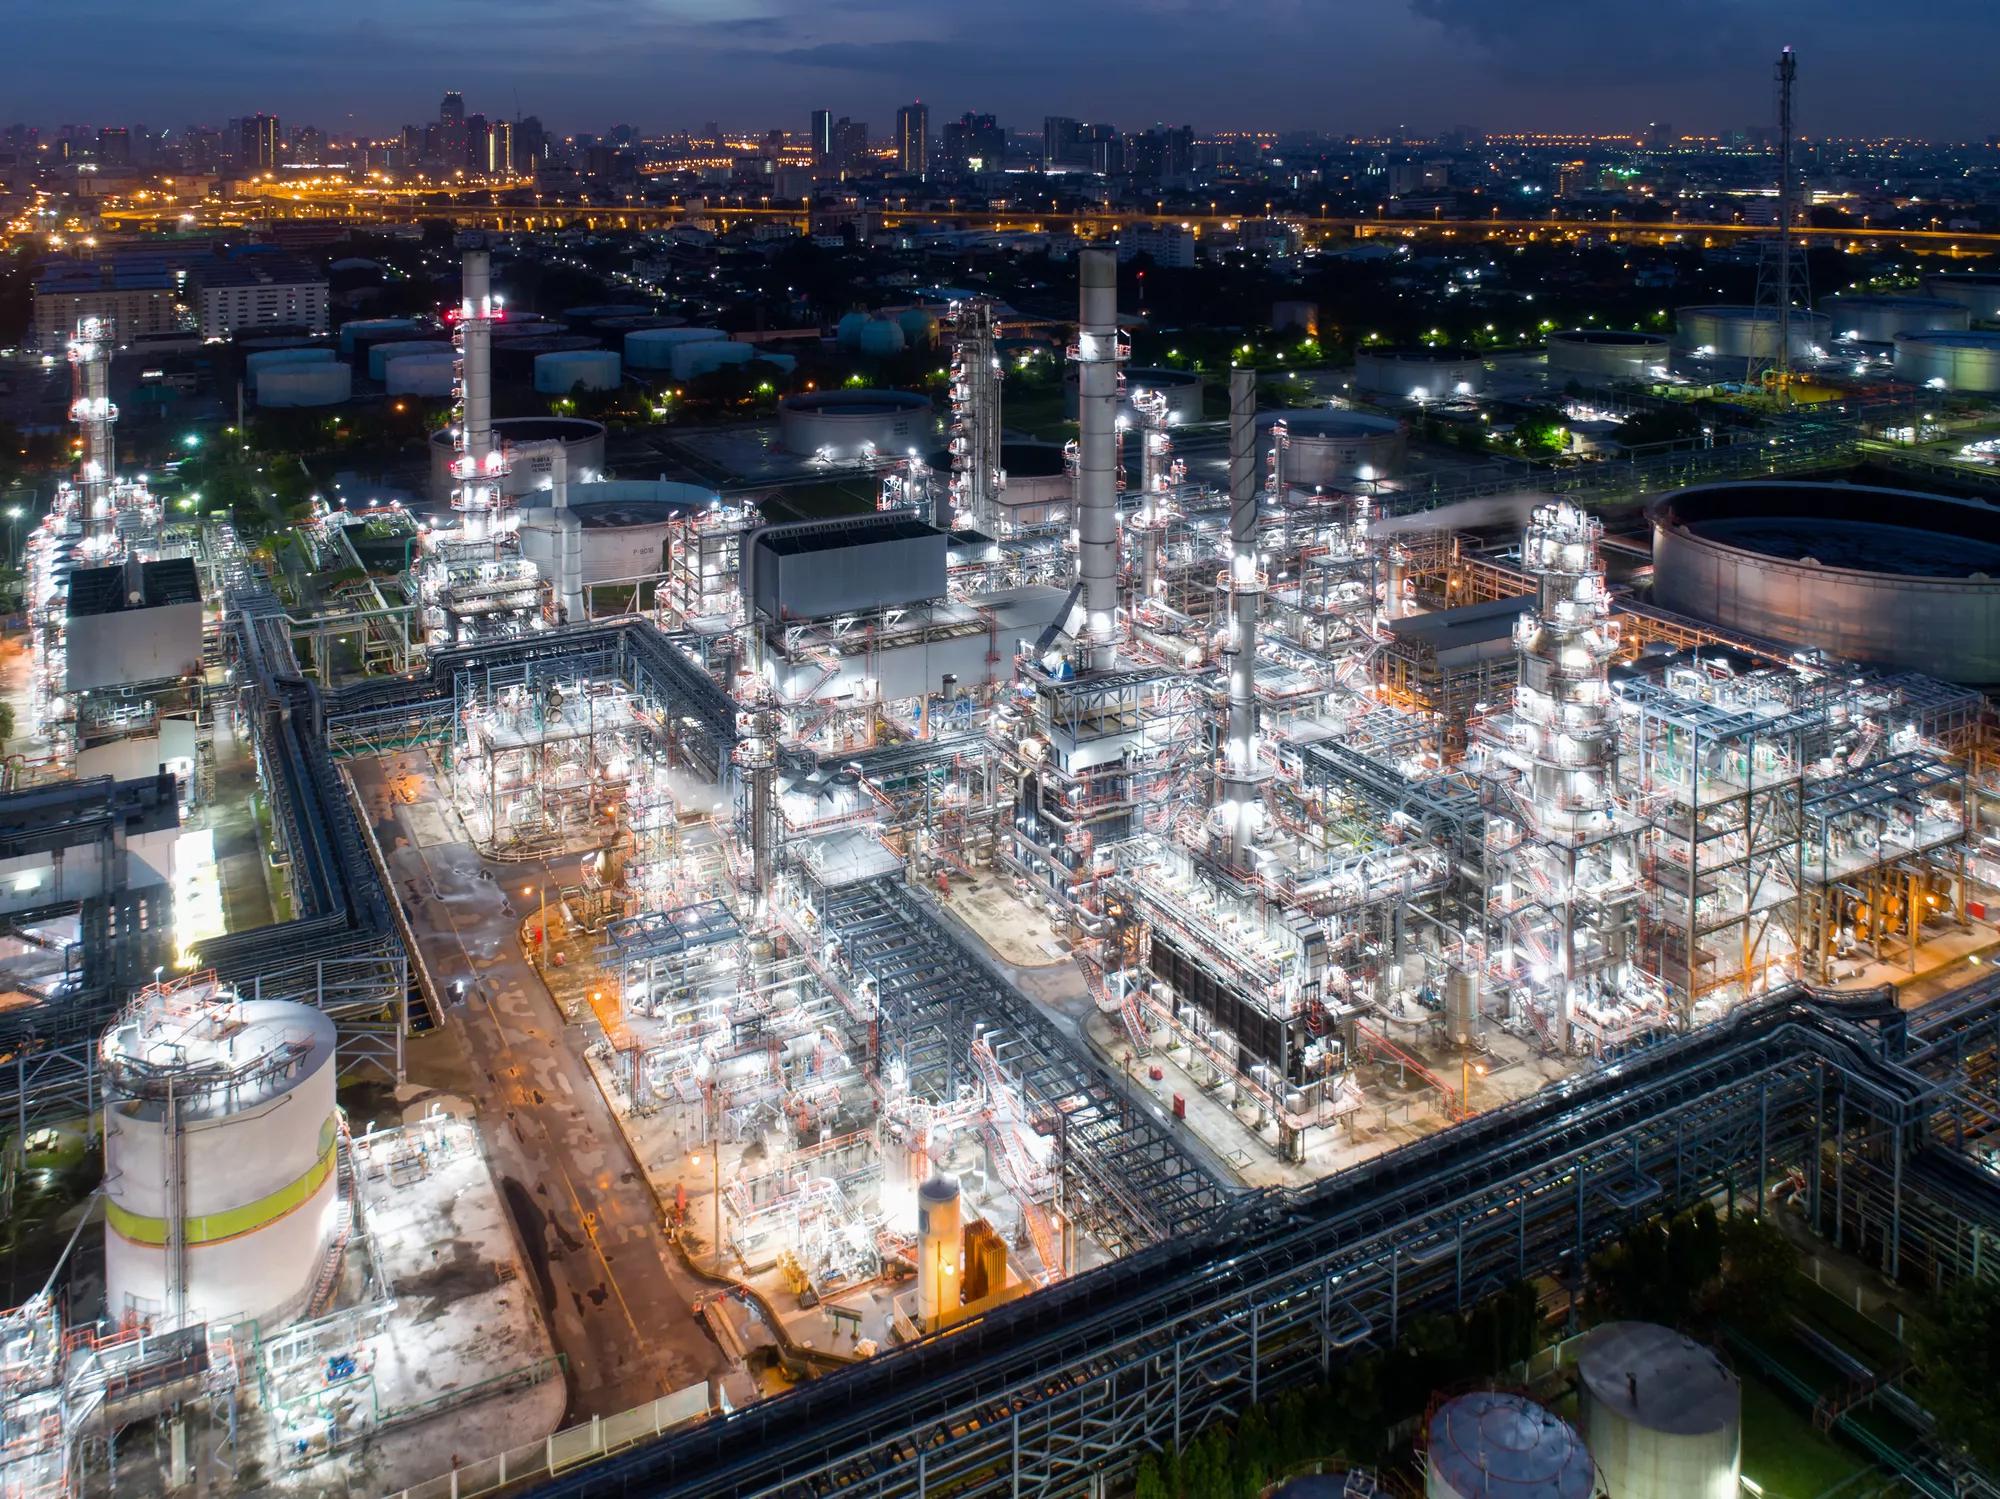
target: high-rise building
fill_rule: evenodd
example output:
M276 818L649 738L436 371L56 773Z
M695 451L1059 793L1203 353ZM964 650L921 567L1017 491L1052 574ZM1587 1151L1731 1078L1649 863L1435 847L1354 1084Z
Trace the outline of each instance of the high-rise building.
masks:
M281 158L281 125L278 116L259 114L243 117L240 123L238 161L241 169L250 172L263 172L275 170Z
M830 110L816 109L811 112L810 146L812 158L815 165L823 166L832 165L835 159L833 134L834 124Z
M836 123L833 130L833 163L837 171L844 175L856 172L869 150L869 131L865 121L855 121L843 116Z
M514 168L520 175L532 175L548 161L548 141L539 116L529 115L516 122L514 130Z
M462 92L449 91L444 94L439 111L436 165L449 172L463 169L467 164L469 144L465 109Z
M132 159L131 140L128 128L115 126L100 127L97 133L97 160L103 165L116 166L129 164Z
M516 128L514 122L502 120L490 123L486 137L486 157L484 168L488 175L500 177L512 177L517 170L516 155Z
M1045 116L1043 131L1043 167L1045 172L1067 167L1079 167L1087 164L1087 154L1084 149L1084 126L1077 120L1069 117Z
M1001 167L1005 150L1005 134L992 114L975 114L968 112L958 120L946 124L943 130L942 163L948 171L961 174L998 171Z
M456 164L461 168L476 173L485 173L490 147L490 130L487 118L482 114L471 114L465 120L466 148L464 159Z
M899 168L903 175L928 178L930 166L929 156L928 107L919 102L899 107L897 114L897 141Z

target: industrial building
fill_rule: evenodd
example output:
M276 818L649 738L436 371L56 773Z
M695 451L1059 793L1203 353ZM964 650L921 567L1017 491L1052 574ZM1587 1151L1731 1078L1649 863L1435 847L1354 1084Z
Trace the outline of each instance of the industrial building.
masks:
M285 863L286 919L196 934L203 858L181 845L172 775L0 802L0 875L69 882L83 920L101 920L121 861L175 894L175 976L102 985L45 1053L79 1059L65 1086L16 1074L22 1113L86 1099L104 1121L107 1290L62 1361L28 1353L56 1308L24 1305L0 1403L37 1432L38 1483L89 1439L97 1349L121 1326L172 1351L216 1432L244 1416L302 1474L395 1427L414 1328L455 1367L480 1316L519 1333L451 1386L453 1402L544 1400L551 1379L526 1283L484 1271L434 1317L403 1253L494 1192L461 1121L355 1132L335 1105L335 1077L366 1065L397 1079L408 1008L472 1032L525 1007L622 1139L591 1142L652 1206L611 1230L683 1286L723 1368L679 1431L648 1406L615 1451L600 1417L521 1459L556 1488L715 1494L812 1487L1074 1493L1137 1456L1513 1281L1555 1274L1648 1213L1720 1193L1761 1205L1781 1177L1828 1236L1960 1275L2000 1214L1930 1187L1969 1101L1950 1089L2000 1007L1991 982L1906 1015L1885 988L1989 940L1991 759L1980 750L1991 641L1983 506L1804 480L1683 487L1656 502L1650 591L1613 580L1603 522L1578 490L1533 496L1515 521L1464 534L1402 492L1411 432L1396 415L1350 408L1258 413L1254 370L1229 372L1225 463L1185 461L1202 384L1130 370L1111 250L1079 252L1072 449L1005 443L993 305L970 297L945 309L946 409L910 392L845 390L787 398L775 434L787 455L868 468L882 503L865 515L774 523L732 490L604 475L602 426L492 416L497 305L485 247L468 244L452 331L453 419L430 443L441 522L321 508L301 544L351 591L316 612L289 611L224 530L181 536L111 463L100 344L77 333L79 479L30 544L38 728L64 760L169 729L226 687ZM1741 1412L1728 1371L1659 1330L1628 1327L1587 1350L1575 1425L1506 1390L1458 1395L1424 1416L1429 1493L1478 1495L1505 1481L1582 1499L1610 1469L1731 1493ZM1491 373L1475 353L1375 350L1356 380L1388 405L1473 402ZM681 351L734 346L687 328L629 331L624 365L671 372ZM1572 339L1580 379L1653 366L1658 338ZM383 375L439 362L397 324L352 340ZM409 560L392 585L359 564L372 526ZM508 1081L510 1110L540 1107L540 1075ZM259 385L329 361L260 363ZM213 1354L257 1322L249 1360Z

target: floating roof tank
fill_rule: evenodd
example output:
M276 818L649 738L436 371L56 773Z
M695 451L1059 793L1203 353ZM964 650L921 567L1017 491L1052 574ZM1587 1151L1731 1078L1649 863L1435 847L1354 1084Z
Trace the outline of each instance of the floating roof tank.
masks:
M1573 329L1550 332L1547 339L1547 366L1553 381L1575 379L1586 384L1623 380L1641 383L1653 377L1653 372L1669 365L1672 343L1666 335L1633 330Z
M2000 393L2000 330L1904 332L1894 335L1894 366L1899 379L1944 390L1981 394Z
M1741 1390L1739 1381L1711 1349L1671 1329L1643 1322L1614 1322L1597 1327L1583 1341L1578 1357L1582 1391L1581 1417L1586 1439L1610 1494L1620 1499L1735 1499L1740 1487Z
M389 337L400 337L421 331L424 325L412 318L379 318L351 320L340 325L337 336L339 351L344 354L350 354L368 340Z
M595 349L547 353L536 356L533 365L533 383L536 391L543 394L565 396L580 388L586 391L606 391L616 389L622 377L621 358L616 350Z
M376 343L369 348L367 354L367 371L370 378L380 381L385 379L388 365L397 360L410 357L428 357L449 356L453 353L452 344L443 340L408 340Z
M1947 298L1858 293L1835 293L1821 299L1820 310L1830 318L1833 338L1872 343L1890 343L1899 333L1935 330L1964 330L1970 326L1971 312L1964 304Z
M631 369L667 370L671 368L675 349L685 343L727 340L728 334L719 328L681 326L638 330L625 334L623 343L625 363Z
M1975 321L1984 322L2000 321L2000 273L1986 272L1947 272L1931 275L1925 279L1924 288L1931 296L1952 300L1966 307Z
M453 394L457 362L454 356L448 354L441 357L417 357L394 360L387 367L384 379L385 391L391 395L404 395L428 398L448 398Z
M336 362L282 365L257 372L253 385L256 404L266 407L312 407L334 405L347 401L352 395L352 370L346 363Z
M1596 1490L1595 1467L1583 1442L1571 1426L1526 1397L1509 1392L1478 1391L1458 1397L1437 1408L1428 1425L1425 1499L1589 1499Z
M321 344L255 351L246 355L243 362L246 374L253 377L263 370L286 365L311 364L333 362L336 357L333 346Z

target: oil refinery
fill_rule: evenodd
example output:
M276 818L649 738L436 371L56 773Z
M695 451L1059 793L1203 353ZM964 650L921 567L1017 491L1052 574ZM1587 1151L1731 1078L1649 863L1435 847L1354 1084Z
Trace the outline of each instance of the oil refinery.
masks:
M604 427L581 418L494 416L497 297L488 243L462 246L448 428L426 439L439 512L319 503L299 543L342 602L297 612L221 520L173 523L141 475L119 475L102 325L74 330L76 475L25 544L36 777L0 801L7 874L10 1112L26 1124L94 1117L105 1180L76 1242L101 1244L91 1296L44 1293L0 1322L0 1478L9 1494L109 1493L150 1472L298 1491L762 1494L1099 1493L1137 1458L1518 1280L1558 1283L1636 1221L1708 1201L1789 1204L1827 1240L1946 1281L1976 1266L2000 1197L1956 1146L1993 1122L1964 1080L2000 999L1966 962L1994 945L1993 525L1984 503L1777 471L1777 443L1702 448L1645 490L1650 535L1567 468L1499 494L1443 495L1407 482L1426 406L1476 405L1518 374L1471 348L1375 348L1314 408L1260 408L1258 372L1231 367L1218 423L1185 372L1136 369L1114 252L1081 245L1064 348L1077 428L1066 449L1009 437L998 309L970 294L920 322L862 318L851 340L941 339L941 398L861 387L788 395L758 459L878 487L872 513L790 519L732 486L606 476ZM1427 1492L1590 1494L1608 1472L1670 1474L1642 1492L1736 1493L1740 1397L1731 1371L1667 1330L1619 1321L1592 1335L1574 1424L1507 1389L1460 1393L1425 1414ZM1683 307L1678 347L1703 359L1784 363L1829 338L1813 314L1720 304ZM255 921L231 922L214 839L235 763L287 895ZM1668 335L1569 329L1550 338L1551 380L1643 380L1673 357ZM467 1036L465 1096L410 1112L406 1047L442 1026ZM1929 298L1836 303L1835 326L1968 350ZM671 372L705 329L632 330L624 366ZM618 355L542 349L532 379L619 380ZM1784 440L1859 463L1833 417ZM374 343L386 374L437 355ZM1923 1007L1896 989L1958 975ZM334 1096L365 1079L375 1120ZM581 1388L609 1407L563 1425Z

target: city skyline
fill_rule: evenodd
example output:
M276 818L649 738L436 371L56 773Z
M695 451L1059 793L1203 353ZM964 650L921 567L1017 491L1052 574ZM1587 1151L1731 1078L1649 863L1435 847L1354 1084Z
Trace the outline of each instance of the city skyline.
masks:
M1749 10L1726 0L1668 0L1641 13L1546 0L1497 7L1460 0L1408 0L1377 6L1285 0L1251 9L1233 1L1121 0L1085 13L1047 0L1024 0L1002 29L973 6L876 0L828 14L797 0L760 0L750 12L709 0L658 0L634 6L577 0L560 14L513 0L476 8L462 0L413 0L392 10L377 0L305 16L277 6L252 15L197 0L168 15L122 0L88 0L22 33L25 57L9 114L43 123L141 123L169 129L263 109L337 133L379 134L428 115L442 90L456 89L494 118L536 113L558 131L597 131L626 120L642 130L763 126L822 106L887 129L897 106L921 99L937 121L971 110L996 113L1010 129L1033 130L1046 113L1137 123L1161 119L1215 129L1437 132L1466 124L1489 130L1636 131L1657 120L1702 134L1768 119L1767 56L1789 43L1811 62L1799 114L1806 135L1983 139L1994 129L1983 61L2000 35L2000 14L1969 0L1939 0L1886 26L1871 12L1832 13L1789 0ZM126 42L90 72L99 97L80 92L75 60L108 33ZM1915 93L1880 85L1920 67L1932 81ZM220 32L234 44L220 52L207 40Z

